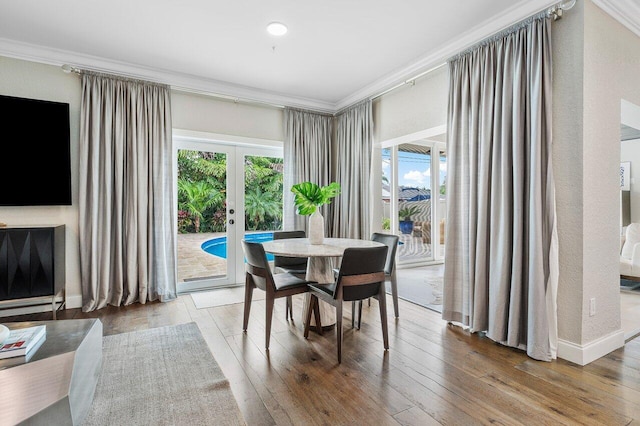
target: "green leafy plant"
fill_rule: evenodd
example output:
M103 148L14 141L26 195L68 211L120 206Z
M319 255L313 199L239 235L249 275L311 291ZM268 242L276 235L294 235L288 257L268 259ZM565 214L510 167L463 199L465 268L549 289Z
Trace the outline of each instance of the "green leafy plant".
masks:
M399 210L398 214L400 218L405 218L402 220L407 221L412 221L411 216L416 214L421 210L416 206L412 206L410 207L405 207Z
M319 185L309 182L303 182L292 186L291 191L295 194L294 205L295 203L297 213L301 215L310 215L314 213L318 207L331 202L331 199L340 194L341 188L339 184L335 182L333 182L328 185L321 187Z

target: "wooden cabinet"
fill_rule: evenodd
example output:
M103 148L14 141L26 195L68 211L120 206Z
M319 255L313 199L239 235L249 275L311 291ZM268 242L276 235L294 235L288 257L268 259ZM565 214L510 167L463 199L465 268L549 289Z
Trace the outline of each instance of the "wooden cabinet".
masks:
M0 308L13 308L22 306L39 305L51 303L55 318L56 310L64 305L65 273L65 225L53 225L51 226L20 226L0 228Z

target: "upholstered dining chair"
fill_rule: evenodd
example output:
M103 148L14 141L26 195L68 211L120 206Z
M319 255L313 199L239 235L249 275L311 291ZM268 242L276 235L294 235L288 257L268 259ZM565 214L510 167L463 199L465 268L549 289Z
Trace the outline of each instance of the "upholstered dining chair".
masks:
M334 306L336 310L336 330L338 363L341 363L342 355L342 306L344 301L361 301L370 297L377 296L379 302L380 316L382 325L383 341L385 350L389 349L386 306L385 275L384 271L388 250L386 246L359 248L349 248L345 249L336 282L330 284L312 283L308 285L311 297L305 316L304 336L308 339L312 311L317 312L320 299Z
M399 318L398 295L396 269L396 256L399 240L399 236L390 234L378 233L377 232L372 234L371 240L385 244L388 248L384 271L385 273L385 282L389 281L391 285L391 291L394 309L395 318ZM361 318L362 310L362 301L357 302L358 320L357 326L359 329L359 319ZM354 325L356 314L355 316L356 303L353 301L352 308L352 325ZM370 307L370 299L368 302Z
M261 243L251 242L242 239L242 247L246 261L245 294L243 327L243 331L247 331L253 292L254 288L258 288L266 292L265 349L269 348L271 326L274 303L275 299L308 292L310 281L298 277L289 273L282 273L273 275L263 247Z
M308 258L282 256L274 255L274 272L279 273L283 272L292 274L301 278L305 278ZM276 240L294 238L306 238L306 234L305 231L299 230L293 231L277 231L273 232L273 239ZM287 296L286 301L286 308L285 317L293 319L292 298L291 296Z

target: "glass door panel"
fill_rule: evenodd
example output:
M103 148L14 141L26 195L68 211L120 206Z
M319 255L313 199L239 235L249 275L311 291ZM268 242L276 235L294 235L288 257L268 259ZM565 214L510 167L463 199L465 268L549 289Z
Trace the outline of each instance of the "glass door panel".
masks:
M381 152L381 162L382 170L381 175L382 179L380 199L382 216L382 230L386 233L392 233L392 216L391 212L392 206L391 199L392 201L391 188L392 173L391 166L391 149L385 147Z
M177 216L178 224L177 249L178 291L188 291L236 283L236 270L233 266L237 253L234 235L235 201L234 193L230 190L235 177L229 171L229 166L234 163L234 153L232 147L214 145L201 142L178 142L177 159Z
M276 152L264 151L263 156L254 149L251 154L244 155L244 238L250 241L264 242L273 240L273 231L282 230L283 214L283 157ZM269 261L273 260L273 255L267 255Z
M422 262L433 259L431 204L432 200L431 176L432 154L431 147L417 144L402 144L397 146L397 191L398 225L400 240L400 245L398 249L398 263L403 264Z
M438 208L437 207L438 236L439 244L437 245L438 249L436 255L437 259L444 259L446 228L447 193L446 190L447 166L447 160L445 151L439 151L439 181Z

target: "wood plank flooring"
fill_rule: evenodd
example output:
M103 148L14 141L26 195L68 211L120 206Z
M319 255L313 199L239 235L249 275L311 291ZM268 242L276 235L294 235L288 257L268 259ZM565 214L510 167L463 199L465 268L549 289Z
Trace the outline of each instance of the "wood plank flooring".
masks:
M270 351L264 349L265 300L253 301L248 333L242 333L243 303L197 310L189 295L181 295L176 301L124 307L110 307L91 313L83 313L78 309L65 310L58 316L62 319L97 317L103 322L105 335L194 321L198 324L211 350L230 383L235 397L248 425L336 425L341 424L374 425L464 425L487 424L518 425L617 425L640 424L640 341L634 339L623 348L584 367L560 360L549 363L532 360L520 351L501 346L484 337L474 335L441 320L440 314L402 300L400 300L400 319L388 318L390 351L384 352L377 302L363 306L363 328L356 330L350 328L350 303L345 303L343 363L338 365L334 330L320 335L312 332L308 340L303 338L302 311L302 296L294 296L294 322L285 321L284 299L275 303ZM51 313L2 318L2 322L51 319ZM386 305L392 306L390 296Z

